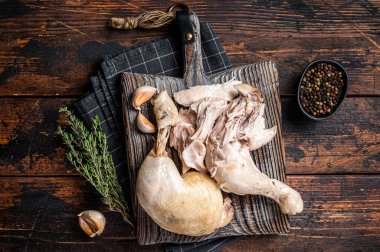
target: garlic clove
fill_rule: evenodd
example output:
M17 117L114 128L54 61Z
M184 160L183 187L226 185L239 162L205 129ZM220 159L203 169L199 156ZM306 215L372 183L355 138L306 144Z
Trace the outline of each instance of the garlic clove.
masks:
M137 116L137 126L140 131L144 133L154 133L156 132L156 128L144 115L139 112Z
M101 234L104 231L106 220L103 214L98 211L92 210L87 210L82 212L78 215L79 223L79 224L83 231L91 238Z
M140 110L142 105L152 98L153 96L156 92L156 88L149 86L141 86L135 90L132 101L132 104L135 109Z

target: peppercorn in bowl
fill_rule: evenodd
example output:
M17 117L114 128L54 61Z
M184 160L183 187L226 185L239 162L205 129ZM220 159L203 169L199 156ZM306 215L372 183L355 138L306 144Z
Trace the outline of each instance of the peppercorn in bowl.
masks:
M309 118L315 120L323 120L328 118L336 112L342 103L346 95L348 87L348 76L344 68L337 62L329 60L316 60L309 64L304 71L302 75L299 83L297 95L298 103L302 112Z

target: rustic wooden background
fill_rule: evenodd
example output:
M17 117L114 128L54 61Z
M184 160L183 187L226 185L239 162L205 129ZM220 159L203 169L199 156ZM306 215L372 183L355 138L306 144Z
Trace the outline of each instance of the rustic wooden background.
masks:
M357 0L315 1L290 0L204 1L184 1L205 21L209 22L221 39L234 66L271 59L278 63L283 109L283 125L285 141L288 183L301 192L305 202L305 212L291 218L292 231L287 235L248 237L225 247L222 251L299 251L303 250L318 251L380 251L380 17L380 1ZM56 132L57 122L62 121L57 112L59 107L74 102L89 89L89 77L97 67L102 55L165 35L169 30L119 32L106 29L106 21L113 16L137 15L145 10L163 9L170 5L171 1L139 0L131 1L124 0L95 1L91 0L39 1L1 0L0 5L0 250L41 251L45 250L116 251L161 251L161 246L141 247L137 245L133 229L124 224L118 214L108 212L100 202L99 197L78 173L73 170L64 157L65 150ZM297 78L307 63L315 59L332 59L342 63L347 69L351 82L348 96L342 109L332 118L324 122L316 123L306 120L298 111L295 101ZM105 212L108 224L103 235L93 239L87 238L78 227L75 215L86 209L99 209Z

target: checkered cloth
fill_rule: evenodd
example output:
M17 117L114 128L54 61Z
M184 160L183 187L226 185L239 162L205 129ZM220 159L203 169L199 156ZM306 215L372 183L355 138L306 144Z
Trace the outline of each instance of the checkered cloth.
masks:
M182 48L179 42L173 38L162 38L140 46L111 54L104 57L100 69L97 74L91 77L91 81L94 91L73 105L78 114L89 127L92 127L92 119L95 115L99 116L102 130L106 133L109 150L112 155L119 180L125 192L129 192L129 176L124 146L123 125L123 120L121 104L121 94L119 86L119 74L125 71L146 74L166 75L167 76L180 77L183 71L182 66ZM212 74L230 68L231 64L228 59L219 39L215 34L207 23L201 23L201 32L203 63L206 74ZM216 251L228 242L236 240L236 237L232 238L221 238L198 243L165 245L166 251ZM126 194L130 200L132 195Z

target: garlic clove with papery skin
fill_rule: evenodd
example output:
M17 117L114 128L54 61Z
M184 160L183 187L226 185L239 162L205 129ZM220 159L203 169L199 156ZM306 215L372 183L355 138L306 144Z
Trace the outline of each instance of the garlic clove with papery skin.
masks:
M106 220L103 214L98 211L94 210L88 210L81 212L78 216L79 224L83 231L91 238L101 234L104 231Z
M135 109L140 110L142 105L144 104L151 99L156 92L157 89L153 87L149 86L142 86L138 88L134 91L134 92L132 100L132 104Z
M156 132L156 128L144 115L139 112L136 120L137 122L137 126L139 130L143 133L154 133Z

